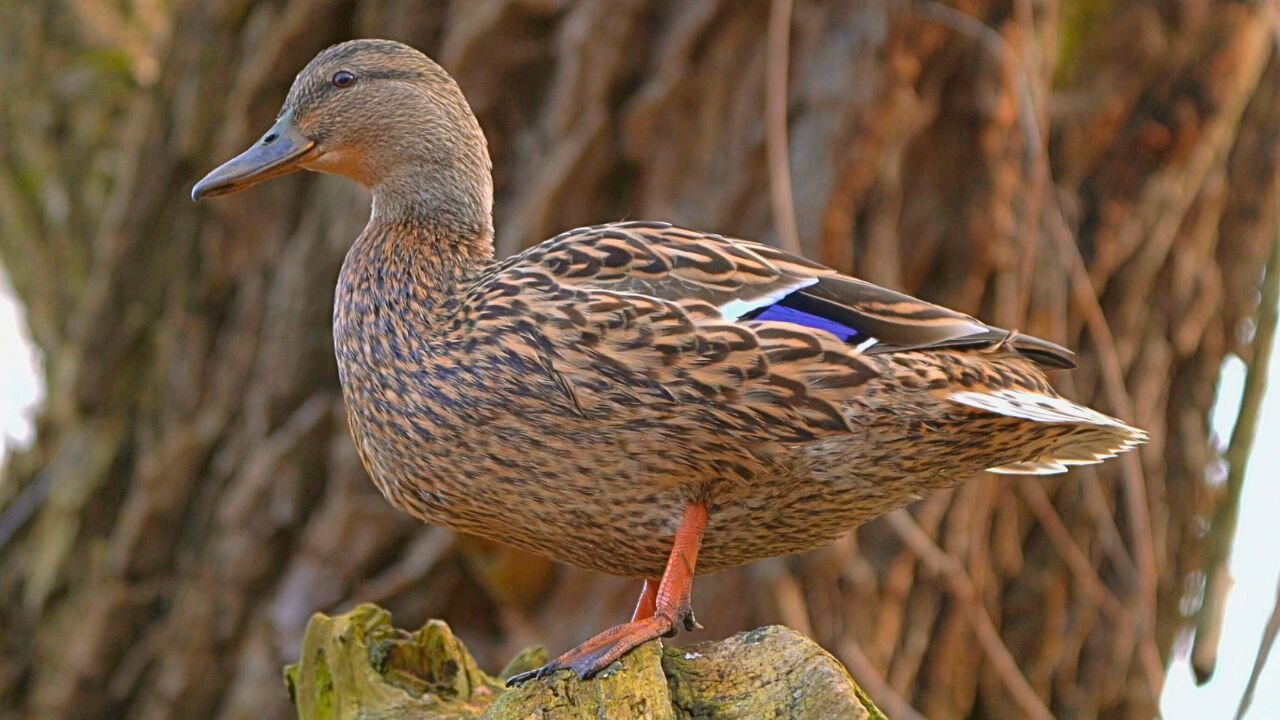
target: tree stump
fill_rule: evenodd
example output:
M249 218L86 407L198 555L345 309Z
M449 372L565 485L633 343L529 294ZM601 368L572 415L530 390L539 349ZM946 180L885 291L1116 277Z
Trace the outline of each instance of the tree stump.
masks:
M568 671L506 690L503 679L546 662L546 651L540 648L523 651L496 677L485 673L444 622L433 619L414 633L394 628L388 611L367 603L335 618L316 613L307 626L300 662L285 669L285 681L300 720L471 720L563 720L607 717L613 720L699 718L847 718L877 720L885 718L832 655L795 631L775 625L741 633L727 640L664 648L659 640L640 647L590 681L578 681Z

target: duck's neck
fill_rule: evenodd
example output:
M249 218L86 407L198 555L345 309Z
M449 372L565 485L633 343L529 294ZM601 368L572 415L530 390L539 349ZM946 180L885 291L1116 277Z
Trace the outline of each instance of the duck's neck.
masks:
M468 238L493 235L492 220L493 192L487 154L482 152L473 158L462 152L446 153L438 158L419 149L406 151L406 155L395 169L385 172L371 187L373 202L370 225L401 226L407 225L429 230L437 234Z
M492 188L491 166L482 134L473 116L460 110L461 116L441 127L455 131L416 136L397 143L397 154L380 159L378 176L362 180L372 190L373 204L369 222L345 261L337 301L383 317L389 316L422 328L439 325L462 298L466 283L493 261Z
M374 209L368 224L349 252L343 267L336 298L338 319L360 323L360 318L392 318L420 330L437 325L448 317L464 295L467 284L493 261L492 228L488 221L476 223L451 215L435 213L391 213L375 194Z

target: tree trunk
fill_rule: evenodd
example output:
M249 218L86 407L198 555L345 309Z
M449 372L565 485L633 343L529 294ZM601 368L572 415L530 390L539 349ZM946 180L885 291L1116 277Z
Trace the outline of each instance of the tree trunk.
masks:
M1190 0L1180 3L823 1L443 0L193 0L113 2L0 0L0 252L43 355L48 387L35 446L10 458L0 489L1 520L20 529L0 550L0 718L277 718L292 712L277 669L298 658L308 615L377 601L402 618L445 617L485 668L535 642L558 651L625 617L639 584L568 569L419 524L389 508L366 479L348 437L329 340L330 297L342 256L367 217L367 196L334 177L289 177L227 200L194 206L186 196L194 180L267 129L294 75L321 47L356 35L400 38L438 59L459 81L488 134L496 168L498 249L507 254L575 225L645 217L799 248L840 269L1079 349L1082 369L1055 378L1066 393L1150 430L1154 441L1126 461L1047 480L979 478L818 551L700 579L695 601L709 639L775 621L800 630L837 656L892 718L978 716L1151 717L1169 648L1198 601L1202 523L1219 501L1207 420L1221 363L1230 352L1249 358L1257 285L1276 228L1280 87L1271 4ZM792 200L797 227L776 226Z

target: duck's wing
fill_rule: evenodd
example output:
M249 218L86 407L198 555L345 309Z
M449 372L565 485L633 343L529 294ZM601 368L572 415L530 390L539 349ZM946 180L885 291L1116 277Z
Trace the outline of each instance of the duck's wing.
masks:
M840 274L830 268L770 246L685 229L657 222L622 222L571 230L514 257L512 266L541 268L563 285L645 295L685 305L710 304L723 319L744 324L767 321L827 332L868 355L926 349L980 347L1003 343L1046 368L1075 368L1072 352L1046 340L989 326L971 316L879 286Z
M685 230L665 224L629 222L573 230L496 265L473 285L454 324L471 363L498 362L528 374L522 392L563 395L556 412L580 414L596 429L610 423L653 428L657 444L670 437L702 437L705 448L726 454L724 468L735 467L734 452L755 454L780 442L801 442L853 430L852 400L893 364L868 356L880 353L999 345L1050 368L1072 367L1072 353L1049 342L988 326L972 317L853 278L769 246ZM1041 374L1022 363L1009 373L1010 354L913 353L903 361L944 382L932 390L950 402L983 412L1069 428L1045 437L1054 441L1025 447L1025 457L1015 457L991 470L1010 473L1057 472L1072 464L1096 462L1129 448L1146 437L1137 429L1056 396Z
M740 440L799 442L851 429L842 407L881 371L875 363L830 333L794 324L766 320L742 321L739 316L815 281L808 262L773 262L723 241L709 247L676 235L661 237L651 233L674 228L628 224L585 229L555 238L494 266L473 284L452 325L471 362L504 364L531 373L526 392L562 393L565 409L601 422L640 424L661 418L657 428L666 433L731 433Z

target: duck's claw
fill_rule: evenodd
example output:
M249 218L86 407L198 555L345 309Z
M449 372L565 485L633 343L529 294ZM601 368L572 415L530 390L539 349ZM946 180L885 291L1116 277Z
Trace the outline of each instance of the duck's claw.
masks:
M555 660L539 668L514 675L505 682L506 687L514 687L530 680L541 679L549 676L562 669L567 669L560 666Z
M683 618L678 623L660 614L614 627L597 635L540 668L513 676L505 682L509 688L529 680L545 678L561 670L572 670L579 679L589 679L615 662L632 649L653 639L673 636L681 625L688 626L689 621Z

